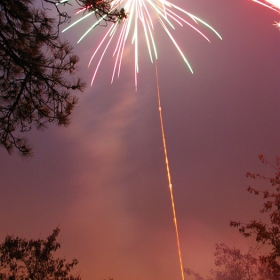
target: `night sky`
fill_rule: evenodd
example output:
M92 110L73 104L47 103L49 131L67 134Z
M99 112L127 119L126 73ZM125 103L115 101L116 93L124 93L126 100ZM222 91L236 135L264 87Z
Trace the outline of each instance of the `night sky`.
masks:
M162 142L157 101L155 67L149 60L144 38L140 33L138 91L134 90L134 47L128 42L125 52L120 78L110 83L114 61L111 57L113 47L105 57L92 87L88 87L80 97L69 127L61 128L51 125L43 132L34 129L26 135L33 147L34 155L29 159L23 159L15 154L9 156L4 148L0 149L1 182L0 195L0 241L8 234L28 238L46 238L58 225L61 230L60 239L62 246L59 255L70 259L79 258L78 270L84 280L111 278L115 280L170 280L181 279ZM279 14L249 0L173 0L174 3L201 18L215 28L223 38L222 42L209 30L202 28L210 38L211 44L188 27L177 26L172 33L192 65L195 74L191 74L160 24L155 24L155 35L159 56L158 65L160 89L165 130L177 215L184 267L189 267L205 276L214 265L214 243L223 243L246 250L252 243L240 236L237 230L229 226L229 220L240 220L245 222L260 216L261 200L247 193L246 188L250 185L266 188L265 182L253 181L245 177L247 171L271 175L274 171L258 161L258 154L264 154L272 163L280 151L280 32L272 23L280 19ZM87 69L89 59L106 28L98 27L77 46L78 37L92 24L92 19L77 26L63 35L73 43L81 61L78 76L82 76L89 85L94 71L94 64Z

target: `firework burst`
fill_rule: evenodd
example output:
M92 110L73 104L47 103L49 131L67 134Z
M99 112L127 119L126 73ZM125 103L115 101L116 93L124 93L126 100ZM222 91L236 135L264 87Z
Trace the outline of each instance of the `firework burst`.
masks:
M92 84L96 76L103 58L109 46L116 36L116 41L113 55L115 59L111 81L113 82L115 75L119 77L122 61L125 46L131 34L131 43L134 44L134 74L135 86L137 89L137 74L139 71L139 63L138 59L139 49L139 33L141 28L144 35L150 59L152 63L158 58L156 43L153 18L156 18L174 45L183 60L191 72L193 73L191 66L172 34L172 30L174 30L176 25L182 26L187 25L193 29L210 42L209 38L198 28L199 24L211 30L221 39L222 39L218 32L208 24L196 16L177 6L165 0L110 0L110 9L108 13L100 17L92 25L79 39L78 43L82 41L93 29L105 20L108 15L116 13L116 9L119 11L118 16L107 31L96 48L89 62L89 66L95 57L99 54L99 59L94 72L91 83ZM98 13L98 9L91 9L91 11L67 27L63 32L67 31L78 23L92 15ZM82 8L78 12L84 11L87 8Z
M266 0L262 1L258 0L252 0L252 1L264 6L279 13L280 11L280 0ZM280 22L275 22L273 25L280 29Z
M99 58L91 83L92 84L95 78L103 58L109 46L114 38L116 38L115 47L113 53L115 59L111 81L113 82L115 75L119 76L125 47L131 33L131 43L134 44L134 65L135 87L137 90L137 74L139 71L139 63L138 59L139 49L139 35L140 27L143 32L150 59L152 63L158 58L155 36L155 25L152 18L156 18L172 42L189 69L193 74L193 71L187 59L172 34L172 30L174 30L176 25L182 26L186 25L190 27L210 42L209 38L198 28L199 24L211 30L221 39L222 39L218 32L208 24L199 18L183 9L165 0L78 0L85 4L77 13L87 11L89 12L62 31L64 32L90 16L95 14L97 19L92 25L79 39L78 43L82 41L94 28L105 20L105 24L112 23L96 48L90 59L89 64L90 65L99 52ZM178 253L182 280L184 280L184 273L177 220L176 215L172 184L164 130L158 78L157 64L155 62L158 104L163 145L168 182L174 223L176 235ZM106 10L102 10L103 2ZM61 0L60 3L65 3L65 0ZM94 5L88 5L91 1ZM101 10L97 8L101 4ZM189 20L185 19L185 15Z
M279 12L280 10L280 0L266 0L262 1L258 0L252 0L252 1L262 5L266 7Z

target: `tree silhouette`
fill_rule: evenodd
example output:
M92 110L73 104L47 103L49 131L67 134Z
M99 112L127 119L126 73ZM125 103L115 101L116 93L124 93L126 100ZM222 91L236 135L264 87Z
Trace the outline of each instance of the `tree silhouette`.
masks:
M40 239L34 240L28 240L21 238L11 236L7 236L4 241L0 246L0 280L24 280L28 279L33 280L40 280L44 279L53 280L81 280L81 276L74 276L70 274L71 271L78 262L75 258L71 263L67 263L65 259L55 258L53 254L60 248L60 244L56 241L59 233L59 229L57 227L51 235L44 240Z
M52 122L65 126L69 123L69 117L78 99L70 92L81 91L85 88L85 84L81 79L71 80L68 75L74 73L77 67L78 57L72 53L72 48L67 41L63 41L59 39L59 21L58 23L47 15L46 10L33 7L33 0L1 0L0 3L0 145L4 146L10 154L15 147L24 156L30 155L31 149L21 134L28 131L35 125L39 128L45 127L47 123Z
M72 1L65 0L42 0L37 3L37 9L34 0L0 0L0 145L6 148L10 154L16 148L22 156L29 156L32 150L23 136L24 133L30 131L33 126L40 128L46 127L48 123L53 122L59 125L65 126L69 124L69 117L78 100L74 93L84 90L86 84L79 78L75 80L69 78L77 69L78 57L72 53L73 47L66 41L60 40L59 35L60 26L72 18L60 8ZM113 0L75 0L85 12L95 11L94 15L98 18L102 17L102 22L116 22L126 17L124 9L119 10L111 6ZM57 11L57 19L48 16L48 11L54 7Z
M119 9L115 8L112 7L113 0L76 0L79 6L80 5L82 9L86 9L88 11L95 11L95 17L96 15L97 19L102 18L104 23L107 24L107 22L115 22L122 18L127 16L124 12L124 8Z
M200 274L195 272L190 269L186 269L184 270L187 275L192 277L196 280L279 280L279 278L273 274L270 267L263 264L260 258L259 246L254 247L250 247L246 253L242 253L240 249L236 248L231 248L224 244L215 244L215 268L210 271L210 276L203 278Z
M275 177L266 177L259 174L247 173L247 177L251 178L264 180L270 184L271 186L265 190L258 190L250 186L247 190L250 193L263 196L264 202L262 209L259 211L263 214L269 214L269 222L265 222L261 220L253 220L248 223L244 223L233 221L230 222L231 226L239 228L239 232L245 237L254 237L257 244L264 245L267 247L268 253L260 256L259 258L262 264L266 269L267 279L280 279L280 157L277 157L275 165L266 160L262 154L258 157L264 164L268 164L276 170Z
M275 165L267 161L262 154L259 158L263 164L267 164L274 168L276 172L273 177L266 177L262 175L253 173L247 173L246 176L250 178L263 180L271 185L265 190L258 190L250 186L247 190L250 194L263 195L264 203L260 211L263 214L270 214L263 220L252 220L248 223L244 223L233 221L229 222L232 227L237 227L242 235L247 238L250 237L256 240L255 247L250 247L247 253L242 253L238 248L230 248L224 244L216 245L215 249L215 262L216 268L211 271L211 276L204 278L199 274L187 268L185 272L188 276L193 276L195 280L280 280L280 157L277 157Z
M86 12L90 12L94 11L94 14L97 19L102 18L102 22L105 23L106 26L108 22L116 22L124 16L125 14L125 18L128 14L124 13L124 8L118 9L117 8L112 6L113 2L116 2L113 0L71 0L56 0L58 1L52 0L41 0L43 4L44 2L49 3L55 5L56 8L60 18L60 22L63 23L67 21L71 18L71 16L65 12L62 12L60 8L61 4L63 6L68 4L71 5L73 1L77 3L80 7L80 9Z
M240 249L234 248L230 248L224 244L219 244L221 245L216 245L215 258L215 264L218 269L212 270L211 273L214 279L217 280L267 280L268 278L266 277L265 270L258 258L258 245L254 248L249 248L248 252L242 253Z

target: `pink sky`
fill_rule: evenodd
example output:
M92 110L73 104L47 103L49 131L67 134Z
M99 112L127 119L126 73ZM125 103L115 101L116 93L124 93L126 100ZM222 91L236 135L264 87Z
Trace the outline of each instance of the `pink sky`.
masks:
M140 55L139 89L134 92L133 61L132 46L128 47L120 78L110 85L113 63L109 54L105 59L94 84L81 95L79 104L73 114L71 126L64 128L51 127L43 132L33 130L27 136L33 145L34 157L24 161L15 154L10 157L4 149L0 149L1 178L0 199L0 241L8 234L28 238L47 237L57 225L61 228L61 255L68 259L79 258L78 268L84 280L112 278L116 280L159 280L181 279L161 138L157 102L154 66L149 61L143 44ZM174 35L188 58L194 70L194 76L190 73L170 41L158 25L156 35L159 52L159 80L165 129L182 250L183 264L205 275L214 265L214 244L223 242L230 246L246 248L251 242L241 237L235 229L229 227L230 219L246 221L259 217L261 201L245 191L248 185L267 187L263 182L248 180L245 176L247 171L271 174L272 170L258 162L258 154L264 154L271 162L280 151L280 119L279 115L280 101L280 33L272 24L280 18L278 14L248 0L225 1L221 0L172 0L178 5L203 19L217 29L223 38L222 42L209 32L210 44L187 27L177 28ZM75 43L89 23L85 23L64 35L74 44L81 61L79 74L90 83L94 67L87 68L87 63L99 39L106 29L101 27L94 30L78 47Z

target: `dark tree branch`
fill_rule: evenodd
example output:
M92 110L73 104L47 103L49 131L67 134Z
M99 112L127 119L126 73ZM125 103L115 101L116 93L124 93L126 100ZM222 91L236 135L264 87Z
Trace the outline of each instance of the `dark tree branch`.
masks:
M75 276L70 274L72 269L79 263L75 258L68 264L65 259L55 258L54 254L60 247L60 243L57 242L57 238L60 230L57 227L50 236L45 240L40 239L36 240L28 240L21 238L11 236L7 236L2 244L0 244L0 279L4 280L17 279L33 279L31 280L43 279L78 280L82 280L80 276Z
M1 0L0 5L0 143L10 154L15 147L22 155L27 156L31 154L31 149L21 134L30 130L36 124L37 128L45 127L47 123L55 121L59 125L68 125L69 117L78 99L70 91L75 90L82 91L86 85L81 79L73 80L69 79L69 75L75 72L79 58L72 53L72 47L66 42L59 40L59 26L65 21L64 13L59 12L58 22L46 15L46 9L36 9L32 8L33 0ZM55 4L50 1L41 0L50 4Z

